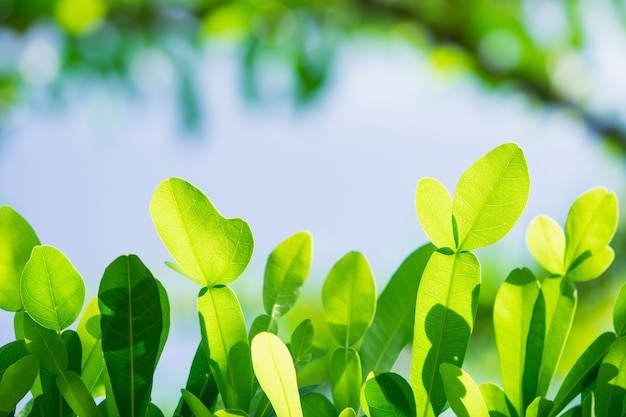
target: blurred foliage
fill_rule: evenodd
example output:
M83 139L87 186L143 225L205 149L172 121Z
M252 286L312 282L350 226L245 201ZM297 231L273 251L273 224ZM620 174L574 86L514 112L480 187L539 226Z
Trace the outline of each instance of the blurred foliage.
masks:
M185 125L199 125L198 74L194 74L192 62L207 41L226 38L242 47L242 86L249 100L264 99L275 92L264 86L263 74L269 62L287 67L294 97L298 103L307 103L318 95L329 78L334 58L343 42L355 34L374 33L381 37L402 38L410 42L439 70L459 69L481 81L487 88L524 93L532 102L551 108L565 109L600 137L626 151L626 116L619 113L619 98L614 106L606 106L594 86L595 69L593 57L589 53L595 28L608 16L617 27L626 28L626 6L622 0L343 0L331 2L311 0L53 0L0 0L0 116L18 102L28 100L27 90L33 86L59 92L54 87L76 75L130 81L138 63L149 69L164 61L174 69ZM607 16L597 18L601 7ZM626 31L621 31L619 38L625 38ZM150 77L150 71L140 76Z

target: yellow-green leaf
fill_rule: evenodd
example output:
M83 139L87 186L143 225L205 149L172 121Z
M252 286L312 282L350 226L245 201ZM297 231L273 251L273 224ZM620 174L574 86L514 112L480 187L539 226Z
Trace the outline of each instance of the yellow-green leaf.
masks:
M528 228L526 239L528 249L537 262L548 272L561 276L565 274L564 258L565 248L565 236L561 227L551 218L545 215L539 215L532 220Z
M456 249L456 245L453 233L452 212L452 199L446 188L438 181L432 178L422 178L418 184L416 192L416 205L417 215L421 225L428 237L437 248L445 247Z
M445 363L440 364L440 371L447 399L452 409L458 417L489 417L489 411L478 386L468 373L453 364Z

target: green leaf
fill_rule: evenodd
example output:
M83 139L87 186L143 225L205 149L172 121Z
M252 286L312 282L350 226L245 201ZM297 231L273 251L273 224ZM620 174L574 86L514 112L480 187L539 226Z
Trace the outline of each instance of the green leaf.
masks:
M223 217L201 191L191 184L179 178L172 178L162 182L155 191L150 204L150 212L157 231L165 245L181 268L200 285L212 286L232 282L240 276L250 260L253 249L253 239L251 231L247 223L240 219L228 219Z
M100 313L98 305L98 298L95 296L87 306L81 317L76 330L80 338L83 352L82 359L81 376L90 393L95 397L105 395L104 388L104 358L102 348L100 320Z
M34 321L25 313L23 322L25 339L28 350L37 356L42 364L47 370L55 375L60 375L67 369L68 359L66 347L58 333L50 329L45 328Z
M536 303L540 293L540 284L531 271L525 268L512 271L499 289L494 302L494 311L493 316L496 344L504 389L509 399L516 409L518 414L522 414L525 407L535 396L525 401L524 394L525 383L524 378L527 371L526 361L529 356L527 349L528 344L534 342L529 337Z
M215 415L207 408L205 404L192 393L189 391L185 389L181 390L183 398L186 404L190 409L193 415L197 417L215 417Z
M201 341L194 356L188 378L186 384L185 389L199 399L206 408L211 409L215 403L219 393L215 379L211 371L206 352ZM193 414L191 410L186 404L182 397L174 414L184 417L192 417Z
M463 173L457 185L452 207L452 213L457 223L459 240L458 251L466 251L476 249L490 245L499 240L507 234L518 220L527 202L530 184L527 164L522 151L517 145L510 143L499 146L482 157Z
M567 277L573 281L580 282L588 281L596 278L606 271L613 261L615 256L612 247L606 246L591 254L589 251L583 254L584 257L578 258L582 260L578 263L567 272ZM591 255L586 256L587 253Z
M208 353L211 370L214 375L226 408L248 410L252 394L252 368L249 345L244 318L238 299L231 289L226 286L217 286L212 288L205 288L201 290L198 300L198 308L201 326L203 343Z
M615 331L618 336L622 336L626 335L626 283L624 283L621 288L616 299L613 316L613 322Z
M143 416L146 412L150 399L154 372L159 351L163 320L158 285L150 272L136 255L125 255L117 258L107 267L101 280L98 294L101 317L102 348L116 406L121 416Z
M452 409L458 417L489 417L489 412L478 386L469 374L453 364L445 363L440 364L440 371L447 399Z
M146 415L145 417L165 417L163 413L155 404L151 403L150 403L147 410Z
M425 417L439 414L445 405L446 399L439 369L440 363L450 363L460 367L463 361L473 326L477 308L480 283L480 266L476 257L470 252L457 253L453 255L445 255L434 251L425 269L419 286L416 306L412 355L411 384L416 400L418 415Z
M565 236L561 227L550 217L543 215L539 215L532 220L528 228L526 239L528 249L537 262L547 271L552 274L563 276L566 272L564 263L565 243Z
M268 332L262 332L255 336L251 345L252 361L254 372L261 387L271 402L277 417L302 417L302 411L295 370L289 350L277 336Z
M330 364L330 380L332 397L336 410L342 410L349 407L355 410L359 410L361 383L362 379L360 357L355 349L348 347L339 347L332 353Z
M602 360L616 338L615 333L605 332L593 341L581 355L574 364L563 381L554 399L554 406L549 416L555 416L567 406L576 396L584 391L595 380Z
M541 289L545 303L546 320L545 339L537 387L537 396L543 397L547 395L550 384L553 378L572 324L577 302L577 293L575 288L568 280L559 278L550 278L543 281Z
M344 409L339 413L339 417L356 417L357 415L355 411L352 407L348 407Z
M64 398L75 413L81 417L102 417L88 389L78 374L70 370L61 375L58 376L56 380L57 385Z
M416 192L416 205L417 215L421 225L428 237L434 245L440 248L445 247L456 249L456 245L453 232L452 215L452 199L447 189L438 181L432 178L422 178L418 184Z
M593 254L598 250L602 249L609 244L617 228L618 211L616 194L608 192L605 188L596 188L582 195L573 203L568 214L565 229L566 242L565 257L565 264L568 269L585 251L589 251Z
M325 316L332 334L337 342L346 347L354 345L362 338L372 321L376 307L376 291L374 278L368 262L360 252L349 252L334 265L325 280L322 289L322 299Z
M370 417L414 417L416 413L415 400L410 386L406 380L396 373L386 372L375 375L373 378L368 379L364 387L364 394L368 407Z
M600 366L597 377L595 391L596 403L595 412L598 417L603 417L620 416L621 414L626 392L626 338L618 338L612 345L604 357Z
M21 291L22 301L25 309L32 319L47 328L60 332L74 322L80 313L84 302L85 294L85 287L82 278L62 252L52 246L38 246L33 249L31 257L24 268L21 281Z
M303 413L303 417L337 417L338 414L333 404L324 395L314 392L305 394L301 398L301 404Z
M161 335L159 341L159 348L157 356L156 363L158 363L166 343L169 334L170 326L170 306L167 291L159 280L155 279L158 288L159 294L159 298L161 310L161 314L163 321L161 331Z
M362 363L364 376L373 370L380 371L389 371L406 345L410 342L413 335L417 290L425 267L435 249L434 245L426 244L409 255L395 272L378 298L376 312L373 320L365 335L359 353Z
M262 332L267 331L276 334L278 333L278 329L277 322L273 320L270 316L264 314L256 317L250 327L248 338L249 342L258 334Z
M27 355L19 359L5 370L0 381L0 415L9 415L16 407L19 402L24 398L31 388L39 372L39 359L34 355Z
M525 417L546 417L550 411L552 407L552 402L543 397L537 397L529 405L526 410Z
M595 411L595 401L594 392L590 391L585 397L582 404L582 416L585 417L594 417L596 416Z
M489 415L493 417L506 417L517 416L517 414L511 412L511 408L513 408L503 390L500 386L492 383L482 383L479 387L482 396L489 411Z
M24 340L16 340L0 347L0 380L2 376L7 369L18 360L30 354L27 348Z
M290 345L290 351L293 358L294 365L298 370L298 367L307 363L311 360L311 355L309 352L313 346L314 330L312 323L310 319L305 319L295 328L291 336Z
M25 265L30 257L33 247L40 244L39 240L33 229L23 217L10 207L6 206L1 206L0 212L0 308L9 311L16 311L22 308L22 301L20 293L20 279Z
M280 243L269 256L265 269L263 289L263 301L265 312L274 319L280 317L290 310L299 296L300 288L306 280L310 270L312 254L312 236L307 232L300 232Z

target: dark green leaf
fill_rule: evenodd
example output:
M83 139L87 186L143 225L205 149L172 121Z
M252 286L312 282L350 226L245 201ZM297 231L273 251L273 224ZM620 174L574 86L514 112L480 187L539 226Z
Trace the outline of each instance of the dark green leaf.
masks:
M159 299L161 307L161 313L163 321L161 335L159 342L159 349L156 361L158 363L160 357L162 353L166 343L169 334L170 326L170 306L168 296L166 291L161 282L157 279L155 279L158 288L159 294ZM148 407L152 407L153 412L155 407L153 404Z
M414 396L410 386L406 380L399 375L394 373L386 372L375 375L373 378L368 379L364 387L364 395L367 402L370 417L414 417L416 412Z
M617 335L621 337L626 335L626 283L624 283L621 288L617 297L614 308L613 319L614 328Z
M336 410L339 411L349 407L355 410L359 410L361 383L362 379L360 358L357 352L352 348L339 347L333 353L331 357L330 368L330 380L332 396Z
M197 417L215 417L215 415L192 393L188 391L183 389L182 392L182 396L186 404L191 410L193 415Z
M5 345L0 348L0 380L8 367L9 367L13 364L18 360L30 354L27 348L24 340L16 340Z
M313 346L314 330L312 323L310 319L304 319L294 330L291 337L290 350L297 370L300 365L304 365L310 362L312 356L309 352Z
M259 333L266 331L276 334L278 334L278 329L277 322L267 315L263 314L256 317L250 327L248 338L249 342Z
M206 408L211 409L214 405L219 393L215 379L211 371L206 353L201 343L200 343L194 356L188 378L186 384L186 390L199 399ZM183 417L190 417L194 414L181 397L181 399L175 412Z
M81 376L87 387L92 395L97 396L104 396L104 366L105 366L102 348L100 318L100 313L98 305L98 298L94 297L88 305L82 315L77 328L77 332L80 338L83 353L82 358Z
M5 370L0 381L0 416L9 416L15 409L17 405L25 396L29 391L35 381L39 371L39 359L34 355L26 355L16 361Z
M26 344L28 350L36 355L47 370L55 375L60 375L67 369L68 361L68 357L66 347L58 333L52 330L43 327L35 322L27 315L25 315L23 325Z
M620 338L614 342L602 360L598 373L595 389L596 405L595 410L598 417L607 417L620 416L626 394L626 338Z
M502 388L496 384L490 383L484 383L479 386L479 388L491 417L508 417L517 416L514 408L507 398Z
M101 417L101 414L98 409L86 386L80 377L76 372L70 370L58 376L56 380L57 385L64 398L76 414L81 417Z
M81 371L82 357L82 347L80 339L76 331L70 330L66 330L61 334L61 338L65 345L68 353L68 364L67 369L76 372L79 376Z
M478 386L470 376L460 368L452 364L446 363L440 364L440 371L447 399L452 409L458 417L489 417L489 411Z
M303 417L337 417L338 414L333 404L323 394L312 392L301 396L301 402L303 413Z

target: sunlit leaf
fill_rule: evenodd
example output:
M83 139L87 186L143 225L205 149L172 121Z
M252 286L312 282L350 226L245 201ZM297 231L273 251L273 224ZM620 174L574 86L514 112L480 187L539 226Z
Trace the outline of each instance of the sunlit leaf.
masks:
M419 248L408 256L393 275L378 299L374 318L364 337L359 353L362 363L364 376L373 370L380 371L389 371L406 345L410 342L413 335L417 291L423 271L435 248L431 243Z
M432 178L422 178L418 184L416 192L416 205L417 215L421 225L428 237L434 245L440 248L445 247L456 249L457 245L454 238L452 222L452 199L446 188L438 181Z
M502 388L496 384L490 383L482 383L479 387L482 396L489 411L491 417L511 417L510 407L512 408Z
M464 371L460 368L452 364L446 363L440 364L440 371L447 399L452 409L458 417L489 417L489 412L478 386L472 378Z
M591 254L567 272L567 278L573 281L581 282L591 280L596 278L606 271L613 261L615 256L612 247L606 246L600 249L599 249Z
M33 229L23 217L14 210L6 205L0 208L0 308L9 311L16 311L22 308L22 302L20 294L20 279L25 265L30 257L32 250L35 246L41 244Z
M595 411L598 417L609 417L621 415L626 393L626 338L618 338L612 345L601 362L597 377L595 389L596 404Z
M621 288L615 302L613 317L613 322L615 331L618 336L622 336L626 335L626 283L624 283Z
M527 164L522 151L517 145L509 143L497 147L482 157L463 173L457 185L452 206L452 212L458 227L458 250L471 250L491 245L506 235L514 225L520 216L527 202L530 184Z
M525 268L512 271L499 289L494 302L494 311L493 316L495 336L501 375L506 395L521 415L525 407L534 397L524 402L524 378L527 371L526 362L530 352L527 351L528 344L534 342L528 340L537 299L540 294L540 284L531 271ZM537 353L541 354L541 350Z
M417 298L412 354L411 377L411 384L416 400L417 415L426 417L439 414L445 405L446 399L439 369L440 363L450 363L460 367L463 361L473 326L477 308L480 284L480 266L476 257L469 251L448 256L434 251L423 273Z
M240 219L226 219L218 212L207 197L198 189L182 179L172 178L162 182L157 188L151 200L150 212L156 228L162 240L180 267L199 284L210 286L229 283L238 278L249 262L253 249L253 238L248 224Z
M337 417L338 414L334 406L326 396L315 392L305 394L301 398L301 404L303 413L303 417Z
M249 345L244 318L238 299L228 286L217 286L212 288L203 288L198 298L198 306L203 342L209 357L210 366L226 408L248 410L252 394L252 366Z
M39 372L39 359L34 355L25 355L6 368L0 380L0 416L9 416L11 412L15 409L18 403L26 396L34 382Z
M616 194L608 192L605 188L596 188L580 196L572 205L568 214L565 229L566 242L565 259L565 264L568 268L586 251L593 253L609 244L617 228L618 211Z
M351 407L347 407L340 412L338 417L357 417L356 411Z
M554 399L554 405L550 416L555 416L567 406L572 400L592 383L596 377L602 360L616 338L614 333L606 332L595 339L579 357L563 381Z
M201 342L197 348L193 359L186 384L184 389L195 396L206 408L211 409L215 402L219 393L215 379L211 371L207 356ZM174 414L184 417L191 417L193 414L192 410L186 404L182 397Z
M399 375L394 373L386 372L375 375L373 378L368 379L364 387L364 394L368 408L370 417L414 417L416 412L414 396L410 386L406 380Z
M565 236L561 227L551 218L545 215L539 215L532 220L528 228L526 239L528 249L537 262L548 272L561 276L565 274L564 258L565 248Z
M529 405L526 410L525 417L547 417L552 407L552 402L544 397L537 397Z
M255 336L251 343L252 360L254 372L261 387L269 399L272 405L277 417L302 417L302 411L295 370L290 352L283 342L274 334L267 332L263 332Z
M21 294L24 307L32 319L45 327L59 332L73 323L79 315L84 303L85 293L85 287L82 278L62 252L52 246L37 246L33 250L30 258L23 270L21 282Z
M102 417L88 389L78 374L70 370L57 377L56 382L58 387L64 398L76 414L82 417Z
M122 416L145 415L149 403L163 325L163 318L158 285L150 272L136 255L125 255L117 258L107 267L100 283L98 295L101 318L102 348L117 409Z
M334 404L337 410L342 410L349 407L355 410L359 410L361 383L362 379L360 358L357 352L352 348L339 347L332 353L330 364L330 377L331 391Z
M38 324L26 314L23 322L25 339L28 350L36 355L42 364L47 370L55 375L61 375L67 368L68 360L66 347L58 333L50 329L48 329Z
M81 376L90 393L96 396L104 396L104 380L103 376L104 370L104 358L102 349L100 319L100 314L97 297L94 297L87 306L82 315L77 327L77 332L80 338L83 352L82 359L82 367Z
M265 312L274 319L288 312L299 296L300 288L307 279L311 265L312 251L312 238L308 232L300 232L290 237L278 245L269 256L265 269L263 289L263 301Z
M332 334L339 344L347 347L355 344L362 338L372 321L376 307L376 291L374 278L368 262L360 252L349 252L334 265L325 280L322 289L322 299L325 315Z

